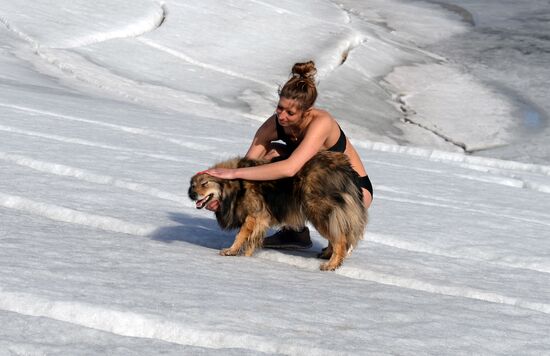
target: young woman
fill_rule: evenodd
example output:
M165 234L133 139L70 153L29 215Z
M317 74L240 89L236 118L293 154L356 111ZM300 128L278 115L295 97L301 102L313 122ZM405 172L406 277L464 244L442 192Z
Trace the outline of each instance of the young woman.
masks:
M363 194L364 204L368 208L372 202L373 192L370 180L357 152L351 144L334 118L328 112L312 107L318 95L314 81L316 70L314 63L310 61L305 63L296 63L292 69L292 76L279 91L279 100L275 113L263 123L256 133L245 157L253 159L277 159L272 163L254 167L231 169L220 168L208 170L206 173L219 178L230 179L263 180L271 180L294 176L310 158L320 151L327 150L346 153L353 168L360 175ZM308 248L312 245L308 230L306 226L301 232L284 228L275 234L264 239L264 247L279 248ZM215 212L218 207L216 203L206 208ZM273 142L280 140L285 144Z

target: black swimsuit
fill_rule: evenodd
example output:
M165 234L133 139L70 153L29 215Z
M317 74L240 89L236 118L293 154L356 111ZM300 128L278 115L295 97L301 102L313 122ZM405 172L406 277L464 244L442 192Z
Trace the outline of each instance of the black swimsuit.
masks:
M280 124L277 117L275 117L276 126L277 134L277 138L285 143L288 149L289 154L295 150L298 146L299 142L291 140L288 135ZM328 151L345 153L347 139L342 129L340 127L340 135L338 140L333 146L328 149ZM366 176L360 177L360 187L365 189L369 191L372 198L373 194L373 187L368 175L364 175Z
M277 131L278 139L283 141L287 145L289 152L293 152L298 146L299 142L291 140L287 133L285 132L283 128L280 124L277 117L275 121L276 123L276 127ZM338 141L330 148L327 150L334 152L339 152L343 153L346 148L346 137L342 129L340 127L340 135Z

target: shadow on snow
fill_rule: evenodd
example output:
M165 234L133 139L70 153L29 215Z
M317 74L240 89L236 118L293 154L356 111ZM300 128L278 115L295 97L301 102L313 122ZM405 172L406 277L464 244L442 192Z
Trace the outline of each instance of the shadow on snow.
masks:
M221 230L214 218L205 218L188 215L181 213L170 212L169 219L179 224L177 225L160 228L155 231L151 239L168 243L176 241L181 241L213 249L219 249L230 246L234 238L236 231L230 231L226 232Z
M181 241L212 249L218 250L228 247L233 243L237 230L227 231L221 230L213 216L209 218L193 216L178 212L170 212L169 219L179 224L177 225L160 228L156 230L152 237L153 240L169 243L176 241ZM325 239L317 240L312 235L313 245L311 249L298 251L290 250L277 250L285 254L308 257L312 256L316 256L327 243Z

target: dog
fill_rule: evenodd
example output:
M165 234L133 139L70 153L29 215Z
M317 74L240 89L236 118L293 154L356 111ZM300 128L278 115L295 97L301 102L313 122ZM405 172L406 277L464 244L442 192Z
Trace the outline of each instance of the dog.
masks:
M281 225L297 228L303 227L308 220L322 236L328 240L328 246L318 257L329 260L319 266L322 271L334 270L340 266L348 254L363 237L367 222L367 212L363 202L362 190L359 186L359 176L351 166L346 155L342 153L323 151L313 157L292 177L269 181L229 180L216 178L202 172L196 174L191 178L188 193L190 199L195 202L196 208L201 209L217 199L220 206L215 213L218 224L224 230L239 229L232 246L221 250L220 254L226 256L234 256L243 252L247 256L251 256L257 247L261 247L263 239L269 227ZM236 168L256 166L270 162L243 158L236 158L216 164L213 168Z

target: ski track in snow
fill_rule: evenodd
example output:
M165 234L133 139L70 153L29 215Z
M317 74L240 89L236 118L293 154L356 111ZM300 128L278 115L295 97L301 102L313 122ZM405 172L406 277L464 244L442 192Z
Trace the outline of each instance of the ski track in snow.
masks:
M333 273L357 280L363 280L391 286L447 296L463 298L527 309L547 314L550 314L550 304L535 302L478 289L464 286L455 286L436 284L416 279L372 271L360 268L343 265ZM320 260L311 258L283 254L279 252L262 250L256 254L261 258L282 263L309 270L318 270ZM506 267L517 268L525 268L506 264L500 264ZM419 252L432 253L427 249ZM550 271L540 271L543 272L550 273Z
M535 311L550 314L550 304L542 303L532 302L518 298L511 297L478 289L462 286L455 286L441 285L430 283L420 280L382 273L356 268L343 266L341 269L336 270L337 274L351 278L369 281L378 283L388 285L420 291L448 296L465 298L487 302L506 305Z
M438 285L419 280L345 266L335 272L345 277L447 296L467 298L487 302L507 305L550 314L550 304L538 303L468 287ZM139 224L101 215L86 213L56 205L39 202L22 197L0 192L0 205L6 208L13 209L59 221L110 231L145 237L153 236L161 227L145 224ZM28 157L0 152L0 159L37 170L63 176L68 176L85 181L100 184L108 184L164 199L181 202L180 197L146 186L68 166L36 160ZM398 198L379 195L378 199L479 213L549 226L548 220L529 219L505 214L493 213L488 205L485 209L476 209L457 205L458 202L443 198L424 196L430 200ZM408 244L388 237L367 234L367 240L377 242L397 248L449 257L471 259L471 256L461 256L418 244ZM132 134L140 134L160 139L162 135L144 130L120 125L115 125L69 116L16 106L9 106L13 109L53 116L57 118L104 126ZM0 130L31 136L36 136L73 144L79 144L114 150L129 151L129 149L83 140L28 131L0 125ZM258 257L283 263L301 268L316 270L320 261L316 259L260 251ZM76 320L68 320L63 314L77 303L45 302L53 308L47 310L44 316L88 326L77 319L86 314L80 305L80 312L68 313L74 316ZM157 322L147 317L129 313L128 318L132 319L136 318L158 330ZM495 263L502 266L514 268L527 268L550 274L548 269L535 269L523 264ZM27 310L22 314L35 315L43 315L31 312L21 305L12 305L4 309L10 311ZM137 153L156 158L181 161L175 157ZM39 298L30 297L31 303L34 307L44 304ZM111 315L119 315L114 311L108 311L102 321L110 321ZM494 160L484 159L475 163L486 163L490 166L495 166ZM187 339L179 341L184 344L201 346ZM168 337L162 335L155 338L175 342ZM388 187L379 190L400 193ZM113 331L108 328L96 325L99 330ZM522 166L525 170L533 171L532 166ZM132 334L129 336L150 337L143 334ZM499 184L501 182L488 180L489 183ZM510 163L505 163L506 168L510 167ZM228 343L220 347L229 347ZM45 311L43 306L37 308ZM451 161L457 160L453 156ZM494 263L479 259L487 263Z
M406 192L398 189L382 185L377 185L377 191L388 192L398 194L404 196L415 197L414 199L400 198L396 198L382 195L381 198L384 200L402 202L414 204L418 201L420 205L430 206L434 206L458 210L470 211L472 212L485 214L493 216L515 219L520 221L533 222L538 224L547 225L550 220L550 215L532 211L527 212L530 218L523 218L516 215L502 214L494 213L490 211L498 211L503 209L499 206L487 204L475 203L464 201L423 194ZM523 209L513 209L519 214L524 213ZM533 216L540 218L541 219L532 219ZM487 182L487 180L482 181Z
M277 13L279 14L292 15L297 15L297 14L289 10L267 3L263 1L257 0L248 0L249 2L257 4L264 6L273 10Z
M51 174L70 177L91 183L110 185L123 189L148 195L157 198L185 204L186 199L178 195L145 185L96 173L86 170L59 164L37 160L25 156L0 152L0 159L12 163L39 171ZM550 273L550 269L542 267L536 268L527 263L510 263L490 261L486 261L482 257L468 256L449 252L444 250L417 243L412 243L395 239L390 236L367 233L366 240L401 249L446 257L474 260L506 267L528 269L539 272ZM65 208L42 205L17 197L12 196L12 201L5 200L3 206L24 210L56 220L81 224L87 221L86 216L79 212L71 212ZM456 206L462 202L443 198L425 196L435 200L442 200L453 204L442 204L425 201L378 196L379 198L394 201L448 208L459 210L464 210L507 218L514 218L525 221L539 223L547 225L546 221L550 221L550 216L544 216L547 220L522 219L508 215L490 213L497 208L493 206L482 205L488 210L472 209ZM105 219L97 217L84 224L91 227L105 228L110 222L110 218L104 217ZM150 226L135 229L135 225L130 224L131 228L125 229L116 228L106 230L136 234L135 231L151 231L156 229ZM376 190L383 191L395 191L382 186ZM117 221L117 225L125 225ZM51 213L46 213L49 207ZM103 225L98 222L104 220ZM136 235L143 236L142 232ZM9 197L5 193L4 198Z
M436 162L442 162L457 163L462 165L462 167L468 168L468 164L478 167L481 166L489 168L496 168L506 170L529 172L550 176L550 166L544 165L525 163L478 156L467 155L459 153L416 147L395 145L377 142L361 141L352 142L359 147L374 151L404 154L424 158Z
M146 194L156 198L172 201L179 203L183 203L185 198L147 185L96 173L86 170L65 165L42 161L30 158L25 156L5 153L0 151L0 160L2 160L39 171L60 176L70 177L91 183L109 185L139 193Z
M462 178L517 188L527 189L544 193L550 193L550 185L538 183L521 176L521 172L541 174L550 176L550 166L532 164L475 156L470 156L458 153L440 151L415 147L394 145L373 142L361 141L357 142L353 141L356 145L373 151L392 152L411 155L417 157L422 157L432 161L454 164L466 169L483 172L488 175L484 177L480 177L469 175L455 173L454 175ZM442 173L442 171L387 162L376 160L367 159L364 161L383 165L433 173Z
M4 125L0 125L0 131L8 132L23 135L34 137L38 137L61 142L66 143L93 147L123 152L128 154L132 154L157 159L175 162L182 162L196 164L200 166L201 162L165 154L157 154L140 151L134 149L111 145L87 140L43 133L29 130L25 130Z
M320 18L315 18L305 14L292 11L286 9L275 5L270 4L260 0L248 0L249 2L258 4L264 6L273 10L277 13L280 14L288 15L296 17L307 17L316 21L332 25L340 26L344 25L341 23L334 22L332 21L328 21L324 19ZM345 24L351 24L351 19L348 12L344 10L339 6L337 4L333 4L335 9L339 10L345 18Z
M136 224L111 217L88 213L52 204L38 202L24 197L8 194L0 191L0 206L11 209L21 211L53 220L63 222L75 224L108 231L123 233L139 236L148 236L153 234L157 227L146 224Z
M52 220L80 225L93 228L143 237L152 237L163 227L146 224L139 224L101 215L88 213L56 205L39 202L23 197L0 192L0 206L11 209L17 210L47 218ZM538 303L468 287L437 285L419 280L392 275L351 267L343 265L336 273L349 278L368 281L403 288L455 297L459 297L494 303L503 304L550 314L550 304ZM257 256L264 259L279 262L309 270L316 270L319 266L319 260L305 257L285 255L276 252L258 251ZM415 248L421 252L433 253L436 249L431 250ZM446 255L444 252L439 255Z
M16 110L33 114L37 114L47 116L54 119L73 121L99 126L106 127L118 131L131 134L144 136L168 142L187 148L202 151L211 151L215 150L215 147L196 143L190 143L186 140L177 139L169 136L167 134L141 128L127 126L114 124L67 115L52 112L44 110L40 110L11 104L0 103L0 107Z
M506 214L496 213L486 210L469 208L461 207L455 205L438 203L429 201L421 201L416 199L398 198L381 195L377 195L377 199L405 203L441 208L457 210L462 211L472 212L478 214L482 214L514 220L543 225L550 226L550 220L543 220L528 218L521 217L513 215Z
M502 170L479 166L464 164L460 164L459 166L466 169L474 170L486 173L486 176L481 177L463 174L453 173L453 175L461 178L496 184L518 188L527 188L528 182L520 177L515 176L511 173L507 173ZM405 168L409 170L431 173L442 174L442 170L417 167L400 164L381 161L367 158L363 161L371 163L399 168ZM539 190L535 189L531 189L534 190Z
M488 260L482 255L477 255L470 251L467 255L458 253L451 252L448 250L442 249L418 242L413 242L402 240L393 236L384 234L368 232L363 239L366 241L373 242L385 246L413 252L421 253L443 257L464 260L469 260L507 268L531 270L531 271L550 274L550 267L546 266L534 265L532 263L524 262L514 262L516 263L499 261Z
M274 84L247 75L241 72L238 72L215 65L200 61L189 56L179 50L175 50L144 37L138 37L136 40L150 47L168 54L196 66L207 70L221 73L233 77L250 81L261 85L270 91L274 88ZM345 54L347 55L354 48L362 43L363 39L356 36L351 36L348 40L341 43L333 50L341 56L335 56L336 59ZM339 64L334 64L324 68L319 67L318 72L324 76L335 68L339 66ZM344 46L344 49L339 48ZM257 119L254 116L253 119Z
M273 89L273 83L266 82L246 75L242 73L237 72L214 65L202 62L191 57L183 53L184 52L174 50L153 41L149 39L140 37L141 38L136 38L138 41L146 45L155 49L171 55L177 58L185 61L189 63L207 70L218 72L226 75L250 81L261 85L271 90Z
M431 293L508 305L550 314L550 304L538 303L467 287L438 285L414 279L344 266L335 272L345 277ZM0 192L0 206L13 209L59 221L110 231L145 237L153 236L160 227L146 224L137 224L110 217L87 213L55 205L38 202L22 197ZM146 186L68 166L35 160L28 157L0 152L0 159L37 170L58 175L71 177L98 184L108 184L164 199L181 202L180 197ZM442 198L425 196L428 200L397 198L378 195L379 199L480 213L537 224L550 225L546 220L529 219L503 214L492 213L489 205L483 210L457 206L458 202ZM461 256L418 244L410 244L377 234L367 234L367 240L398 248L449 257L471 259L473 256ZM10 106L14 109L54 116L60 118L105 126L128 133L139 134L160 138L158 134L139 129L57 114L22 107ZM319 260L262 251L257 256L268 260L272 260L303 268L314 270L318 268ZM76 139L27 131L0 125L0 130L32 136L37 136L74 144L79 144L124 151L128 149ZM547 269L535 269L523 264L495 263L477 259L483 262L514 268L526 268L541 272L550 273ZM55 319L69 321L59 314L54 313L49 316ZM482 160L482 163L489 161L491 166L495 166L493 160ZM399 193L389 188L380 187L384 190ZM196 345L186 340L183 344ZM451 204L440 203L436 200L442 200ZM5 310L16 311L17 307ZM499 184L499 182L491 181L489 183ZM152 156L159 159L159 155Z
M250 334L215 331L194 328L184 323L162 318L156 315L140 314L129 311L111 309L107 307L79 302L49 300L42 297L26 293L4 291L0 287L0 309L29 316L49 318L112 333L117 335L161 340L182 345L195 346L218 349L219 348L240 348L269 353L279 353L295 355L303 354L305 350L303 346L281 343L268 338ZM307 351L318 355L333 354L338 350L320 349L307 345Z

